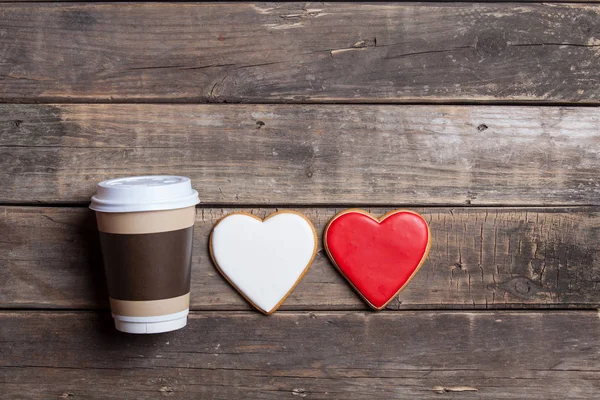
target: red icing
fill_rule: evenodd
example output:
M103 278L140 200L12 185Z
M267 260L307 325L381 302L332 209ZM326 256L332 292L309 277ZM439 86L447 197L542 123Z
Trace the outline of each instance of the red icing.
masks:
M382 308L408 281L426 255L429 239L429 231L426 221L419 215L405 211L398 211L389 215L381 222L368 215L353 211L338 216L328 227L326 233L326 243L330 256L341 271L367 301L377 308Z

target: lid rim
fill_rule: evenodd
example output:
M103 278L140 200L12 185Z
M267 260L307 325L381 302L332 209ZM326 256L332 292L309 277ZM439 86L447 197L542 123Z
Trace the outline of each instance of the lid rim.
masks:
M178 209L194 206L200 203L200 202L196 195L192 195L187 198L173 200L166 202L129 203L117 203L109 204L93 200L89 207L91 209L95 211L116 213L125 212L133 212L154 211Z
M119 178L106 180L97 184L97 192L92 196L89 208L95 211L116 213L166 210L183 208L194 206L200 202L198 192L192 188L190 178L182 176L160 175L144 175Z

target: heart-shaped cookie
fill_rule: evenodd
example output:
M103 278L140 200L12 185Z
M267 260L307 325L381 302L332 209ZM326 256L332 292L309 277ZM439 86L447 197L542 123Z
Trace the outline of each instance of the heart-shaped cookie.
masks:
M265 314L271 314L279 307L295 287L311 265L317 250L317 237L314 227L306 217L293 211L281 211L270 215L263 220L251 214L241 212L229 214L218 222L213 229L210 240L210 250L213 261L221 273L252 305Z
M406 285L422 265L428 254L430 242L430 233L427 223L420 215L410 211L398 210L390 212L378 219L364 210L350 209L341 212L334 216L326 228L324 236L324 246L332 262L363 298L373 308L379 310L385 307Z

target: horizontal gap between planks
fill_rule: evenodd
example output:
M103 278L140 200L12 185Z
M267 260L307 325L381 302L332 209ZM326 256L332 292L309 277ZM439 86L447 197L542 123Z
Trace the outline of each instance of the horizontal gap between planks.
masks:
M546 314L558 312L598 312L600 318L600 309L596 307L578 308L523 308L515 309L505 308L489 309L475 308L471 309L443 308L432 308L392 310L385 309L377 311L366 309L309 309L287 310L278 310L270 315L265 315L256 310L235 310L219 309L215 308L211 309L194 309L189 311L189 315L198 314L208 314L212 313L227 314L253 314L267 318L280 314L317 314L340 313L352 313L371 314L375 315L386 314L430 313L449 314L475 313L480 314L508 314ZM110 313L110 309L82 309L74 308L66 309L58 308L54 309L42 308L25 308L10 307L6 308L0 308L0 313L23 313L21 312L62 314L75 313L85 313L106 314Z
M400 310L391 310L385 309L378 311L366 309L349 308L313 309L312 308L276 310L272 315L279 314L300 314L304 313L315 314L338 313L357 313L378 315L383 314L422 313L438 313L442 314L461 313L515 313L523 314L532 313L581 312L598 312L600 317L600 309L596 306L588 307L563 307L541 308L428 308L404 308ZM106 314L110 313L110 309L74 308L32 308L10 307L0 307L0 313L8 312L21 313L53 313L57 314L74 313L89 313ZM225 314L254 314L269 317L256 310L244 309L237 309L202 308L198 309L189 309L190 314L214 313Z
M118 99L114 100L81 98L59 98L47 98L41 101L27 98L6 100L0 98L0 104L48 105L55 104L67 105L72 104L80 104L99 105L138 104L159 105L164 104L207 105L253 105L296 105L300 106L323 105L346 105L359 106L363 105L402 106L509 106L536 107L600 107L600 101L567 102L559 101L539 101L517 100L510 101L502 100L480 100L476 101L468 100L430 100L426 101L414 100L402 100L394 101L389 99L375 100L356 100L348 99L332 100L296 101L289 100L275 101L270 100L262 101L253 100L248 102L242 100L236 101L229 100L225 101L199 101L195 99Z
M310 204L304 203L300 204L262 203L251 204L233 203L203 203L196 206L197 209L220 208L293 208L298 209L321 208L399 208L403 207L424 208L463 208L467 209L486 208L495 208L526 209L530 208L545 209L572 209L576 208L580 209L600 207L600 204L561 204L549 205L541 203L539 204L523 204L519 205L488 203L467 204L463 203L459 204L448 203L432 204L406 203L385 204L375 203L320 203ZM72 203L66 202L39 203L34 202L0 202L0 207L23 207L58 208L89 208L90 202L83 203L77 202Z

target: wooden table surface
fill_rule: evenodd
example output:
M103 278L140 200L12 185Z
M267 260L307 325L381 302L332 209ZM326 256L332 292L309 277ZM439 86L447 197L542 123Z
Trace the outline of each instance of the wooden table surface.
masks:
M0 2L0 399L427 399L596 399L600 390L600 97L600 4L595 2L443 3L140 3ZM215 270L208 253L208 234L216 221L229 212L243 210L261 217L285 208L306 213L321 235L326 222L340 209L359 206L379 215L396 208L410 208L423 214L431 226L433 240L429 259L407 288L381 312L370 311L329 262L320 244L313 266L279 311L268 317L253 310ZM110 315L94 216L87 208L97 182L111 177L164 173L190 176L202 199L196 213L190 318L187 328L166 334L137 336L115 332Z

